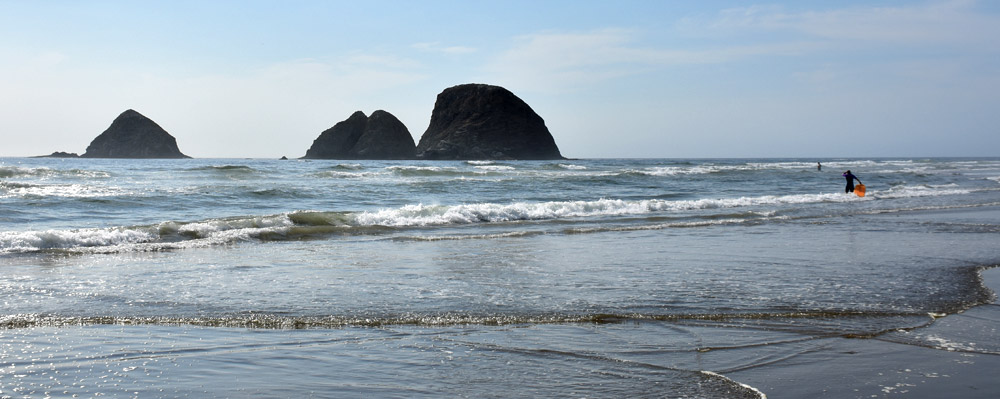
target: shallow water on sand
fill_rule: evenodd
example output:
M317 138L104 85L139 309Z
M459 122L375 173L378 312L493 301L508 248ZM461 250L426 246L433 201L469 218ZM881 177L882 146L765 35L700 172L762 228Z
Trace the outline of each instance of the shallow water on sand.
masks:
M0 326L0 396L93 395L156 397L194 396L351 396L758 397L761 393L726 376L823 351L827 337L871 338L927 328L942 316L993 301L993 292L982 285L979 271L997 262L996 242L1000 228L1000 159L823 160L824 173L810 160L578 160L555 162L371 162L235 160L93 160L1 159L0 164ZM865 199L843 193L842 169L849 168L869 186ZM988 356L996 331L969 338Z

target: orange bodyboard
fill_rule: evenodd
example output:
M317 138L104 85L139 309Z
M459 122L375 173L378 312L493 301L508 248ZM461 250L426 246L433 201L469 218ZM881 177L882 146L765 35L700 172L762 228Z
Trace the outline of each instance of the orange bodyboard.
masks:
M861 197L864 197L866 192L866 188L864 184L859 184L854 188L854 192L857 196Z

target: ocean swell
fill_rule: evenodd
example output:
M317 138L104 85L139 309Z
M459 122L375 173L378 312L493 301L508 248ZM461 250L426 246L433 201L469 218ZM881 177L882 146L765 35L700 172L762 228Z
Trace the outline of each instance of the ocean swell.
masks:
M352 212L298 211L273 215L221 218L190 222L167 221L156 225L89 229L0 232L0 254L48 251L91 252L152 251L224 244L252 240L268 241L302 239L317 235L342 234L365 234L397 229L480 224L562 220L571 221L592 221L596 218L605 223L610 218L656 218L678 212L720 209L744 209L743 216L734 218L731 211L720 222L714 214L687 215L695 220L665 223L661 220L647 220L654 228L712 226L760 219L761 214L780 219L771 208L786 205L870 201L875 199L959 194L969 191L952 187L921 187L892 188L883 192L875 191L865 199L838 193L681 200L652 199L636 200L610 199L539 202L481 203L450 205L432 205L416 204L370 211ZM587 228L563 230L572 233L603 231L608 229L585 227ZM613 226L613 229L631 230L635 227Z
M0 166L0 178L19 178L32 177L36 178L57 177L82 178L105 178L110 177L109 173L102 171L75 169L70 169L66 170L43 167L32 168L28 167L8 166Z
M39 184L8 182L0 181L0 198L22 198L27 197L48 198L53 197L76 198L93 198L102 197L125 196L132 194L120 188L95 185L79 184Z
M108 229L54 230L18 232L0 232L0 253L14 253L33 252L56 249L105 247L109 246L147 242L158 238L154 232L134 229L113 228Z

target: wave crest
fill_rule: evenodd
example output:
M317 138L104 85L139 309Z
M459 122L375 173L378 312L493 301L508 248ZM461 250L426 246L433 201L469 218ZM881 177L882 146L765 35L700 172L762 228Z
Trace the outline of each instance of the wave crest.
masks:
M681 200L659 199L626 200L614 199L539 202L483 203L451 205L433 205L415 204L394 208L357 212L298 211L274 215L233 217L190 222L167 221L153 226L121 227L97 229L0 232L0 254L61 250L76 252L152 251L224 244L250 240L278 240L301 239L316 235L341 234L364 234L379 231L418 227L454 226L487 223L507 223L531 221L576 220L592 222L596 219L657 217L677 212L723 209L738 209L725 215L685 215L694 219L680 223L653 222L653 228L709 226L720 223L737 223L766 216L770 219L781 218L775 214L774 206L878 200L884 198L897 198L963 194L971 191L951 186L900 186L881 191L872 190L866 199L838 193ZM599 231L628 231L630 227L604 227L563 230L572 233Z
M0 178L48 177L93 178L106 178L111 176L109 173L102 171L78 169L53 169L45 167L39 167L35 168L12 166L0 166Z

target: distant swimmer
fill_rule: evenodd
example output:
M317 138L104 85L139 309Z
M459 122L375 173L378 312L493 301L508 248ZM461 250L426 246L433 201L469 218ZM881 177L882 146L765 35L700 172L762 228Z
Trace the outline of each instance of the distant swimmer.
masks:
M845 190L845 193L850 193L854 192L854 180L857 180L858 182L864 184L856 176L852 174L850 170L848 170L842 175L845 177L847 182Z
M817 162L817 171L821 171L822 167L821 163L819 162Z

